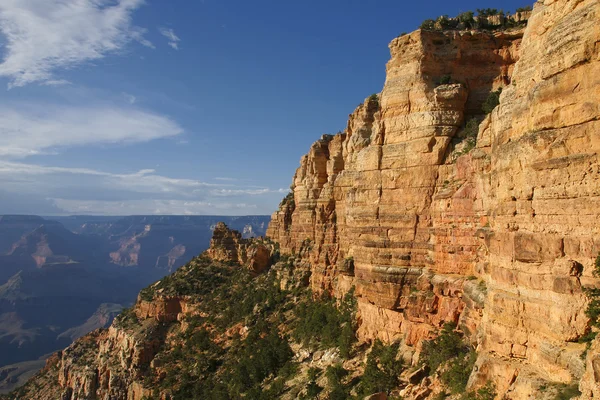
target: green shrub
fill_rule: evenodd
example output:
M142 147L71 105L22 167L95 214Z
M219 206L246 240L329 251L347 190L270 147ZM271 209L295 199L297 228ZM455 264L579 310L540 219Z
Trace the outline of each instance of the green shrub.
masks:
M465 392L460 398L460 400L494 400L497 394L495 387L490 381L484 386L475 391Z
M478 16L481 17L485 17L497 15L499 14L499 11L496 9L490 8L487 8L483 9L477 9Z
M435 28L435 21L431 19L426 19L428 20L423 21L420 26L420 29L425 30L434 30Z
M532 6L528 5L528 6L517 8L516 11L517 13L524 12L532 11Z
M442 381L454 394L464 392L469 377L476 359L476 353L463 340L463 335L455 330L455 324L450 323L446 323L437 338L424 342L420 362L423 365L429 368L430 373L434 373L441 368L440 376Z
M124 308L118 316L114 320L114 326L121 329L128 329L140 324L139 321L135 313L133 308Z
M569 385L563 384L556 385L557 389L556 397L553 399L558 400L568 400L581 395L581 393L578 388L578 384L574 383Z
M464 392L474 365L476 358L476 352L471 351L464 356L457 356L449 361L446 369L441 374L441 379L451 392L455 394Z
M441 85L450 84L452 81L451 75L448 74L443 76L438 80L437 84L438 86Z
M344 400L350 398L350 385L345 385L342 381L348 373L341 365L337 364L328 367L326 371L326 376L328 383L329 391L328 400Z
M355 342L354 317L356 310L356 300L352 290L346 294L340 303L339 308L336 304L335 299L331 299L324 296L316 300L311 299L299 304L296 310L296 314L298 318L294 328L293 337L298 341L307 346L325 348L339 347L341 356L345 358L349 357L352 344Z
M450 323L446 323L437 338L424 342L420 358L420 363L428 367L433 374L440 366L450 359L458 357L464 357L469 351L469 347L464 344L462 340L462 335L455 331L455 324Z
M485 114L489 114L498 104L499 106L499 98L502 91L502 88L498 88L498 90L490 92L482 105L482 110Z
M439 17L438 18L436 22L438 23L442 30L446 30L450 29L454 27L454 21L451 21L447 15L443 15Z
M468 11L458 15L457 18L459 22L463 23L464 27L468 29L472 28L474 26L475 22L474 18L474 14L472 11Z
M374 93L368 97L367 103L370 104L374 104L378 109L380 105L379 98L378 94Z
M357 389L358 396L364 396L379 392L388 392L399 385L399 376L403 369L402 361L396 359L398 353L399 343L396 343L386 346L380 341L376 340L368 356L364 371Z

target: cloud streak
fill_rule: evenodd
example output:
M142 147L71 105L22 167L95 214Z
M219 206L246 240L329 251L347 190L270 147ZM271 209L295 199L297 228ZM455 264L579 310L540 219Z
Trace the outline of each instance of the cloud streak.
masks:
M64 214L91 214L114 215L147 214L225 214L233 215L266 214L273 211L269 205L279 200L284 189L276 189L235 186L229 183L209 183L194 179L170 177L159 174L154 169L144 169L129 173L115 173L88 168L50 166L20 162L0 160L0 182L5 193L43 200ZM0 208L10 209L15 205L0 197Z
M21 158L38 154L52 153L61 148L103 144L140 143L156 139L175 136L180 134L184 131L178 124L167 117L138 109L103 105L99 106L77 106L40 104L30 103L11 106L0 106L0 157Z
M145 1L141 0L2 0L0 4L0 31L6 42L3 60L0 66L0 75L9 78L9 88L22 86L35 82L64 83L64 80L54 78L55 70L74 67L86 62L103 58L108 54L120 51L131 41L136 41L147 47L154 47L152 43L144 38L145 29L133 25L131 15Z
M169 40L168 43L169 46L176 50L179 50L178 43L179 43L181 39L176 35L173 29L162 27L164 28L159 28L159 32Z

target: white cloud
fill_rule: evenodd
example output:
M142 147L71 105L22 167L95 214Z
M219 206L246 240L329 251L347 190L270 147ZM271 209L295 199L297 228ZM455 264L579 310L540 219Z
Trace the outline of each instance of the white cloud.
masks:
M175 136L184 131L178 124L167 117L134 108L127 109L110 106L63 106L43 104L18 104L14 106L0 106L0 157L21 157L52 152L59 148L90 145L144 142L160 138Z
M159 28L159 32L169 40L168 45L172 47L173 49L178 50L178 43L181 39L176 35L173 29L162 27L164 28Z
M262 188L260 189L213 189L210 193L215 196L224 197L232 196L247 195L259 195L268 193L273 192L267 188Z
M104 186L113 189L125 189L129 191L141 193L168 193L189 194L203 187L224 186L215 184L207 183L192 179L172 178L159 175L152 169L145 169L132 173L113 173L85 168L74 168L47 166L16 162L0 161L0 181L5 177L9 177L25 179L29 182L37 176L40 181L47 179L38 177L52 175L60 176L71 175L82 175L87 176L88 181L82 185ZM88 180L94 177L99 178L100 182Z
M9 87L22 86L35 82L64 82L54 78L54 73L57 69L73 67L91 60L101 59L108 54L121 50L130 41L137 41L146 46L153 47L152 43L143 37L145 30L132 24L131 15L133 11L143 4L144 0L1 0L0 5L0 33L4 36L6 44L2 62L0 66L0 75L10 79Z
M42 199L46 202L46 207L53 207L65 214L93 214L116 215L145 214L225 214L233 215L254 214L268 214L273 211L281 196L280 191L266 188L252 188L235 186L225 183L208 183L194 179L164 176L151 169L144 169L130 173L116 173L87 168L48 166L20 162L0 160L0 179L3 196L0 196L0 209L14 209L15 203L9 195L18 195L23 198ZM34 208L28 213L37 213ZM231 201L223 197L232 196Z
M256 214L258 208L256 204L238 203L215 203L207 201L165 200L145 200L119 201L85 201L56 198L53 201L56 207L64 210L69 214L121 215L209 215L222 214L224 210L230 215L239 215Z
M43 82L42 84L46 86L53 86L70 85L71 83L70 81L62 79L55 79L51 80L48 80Z

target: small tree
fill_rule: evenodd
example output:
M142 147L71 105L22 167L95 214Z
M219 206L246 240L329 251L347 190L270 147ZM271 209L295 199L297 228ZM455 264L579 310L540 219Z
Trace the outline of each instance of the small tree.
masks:
M435 30L435 21L431 19L426 19L428 20L423 21L421 25L420 24L420 29L425 30Z
M472 11L468 11L458 15L457 18L459 22L463 23L465 28L469 29L473 27L475 22L474 18L474 14Z
M485 114L489 114L499 103L500 102L499 98L502 91L502 88L498 88L498 90L490 92L488 96L482 105L482 110Z

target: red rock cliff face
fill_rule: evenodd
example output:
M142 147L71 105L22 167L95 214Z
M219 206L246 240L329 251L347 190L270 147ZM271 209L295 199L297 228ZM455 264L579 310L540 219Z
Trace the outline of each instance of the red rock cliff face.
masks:
M572 343L586 331L585 302L580 283L591 282L591 264L599 250L600 183L598 171L600 87L598 1L562 1L538 2L524 35L519 31L501 33L417 31L391 41L385 86L378 99L369 98L351 114L344 133L320 138L302 159L293 181L293 200L287 199L273 217L267 235L279 242L284 252L300 254L312 267L311 284L314 290L327 290L339 295L355 285L362 322L359 331L361 338L402 339L409 358L420 342L448 320L459 321L479 347L478 373L472 376L472 384L490 379L510 398L521 398L536 392L535 378L565 382L584 373L580 344ZM461 144L455 147L464 119L476 113L488 92L500 86L504 87L499 106L481 123L476 148L461 156ZM436 85L443 75L450 75L455 83Z

